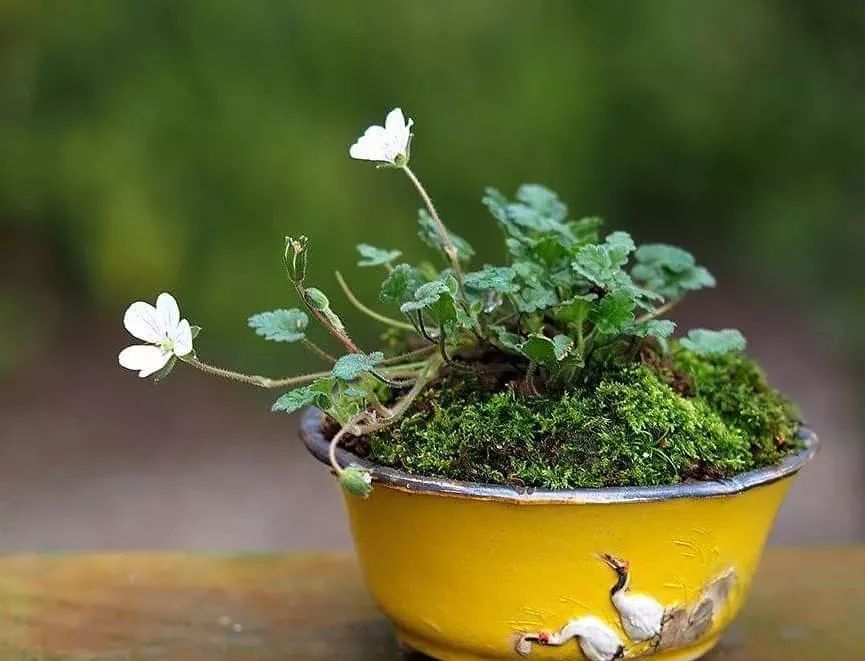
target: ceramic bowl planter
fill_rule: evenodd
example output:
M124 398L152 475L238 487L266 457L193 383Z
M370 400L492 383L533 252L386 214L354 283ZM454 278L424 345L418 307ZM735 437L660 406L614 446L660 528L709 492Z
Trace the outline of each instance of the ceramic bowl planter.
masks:
M711 649L742 605L779 505L798 470L815 455L818 439L807 429L801 430L805 448L776 465L727 480L659 487L564 490L527 490L420 477L365 462L343 451L338 454L341 464L356 463L372 470L375 488L367 500L349 495L345 498L360 565L372 595L394 625L400 642L437 659L455 660L533 658L606 660L648 657L664 661L696 659ZM303 419L301 434L310 452L326 464L328 443L320 431L321 412L309 409Z

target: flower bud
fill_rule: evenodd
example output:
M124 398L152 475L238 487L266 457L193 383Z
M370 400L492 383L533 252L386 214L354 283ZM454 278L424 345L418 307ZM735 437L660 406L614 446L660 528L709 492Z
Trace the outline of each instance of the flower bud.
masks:
M368 470L355 466L349 466L340 473L339 480L341 487L347 492L353 495L366 499L372 491L372 475Z
M287 236L285 247L284 260L290 279L297 283L302 283L306 275L308 246L309 242L307 236L301 236L294 238Z

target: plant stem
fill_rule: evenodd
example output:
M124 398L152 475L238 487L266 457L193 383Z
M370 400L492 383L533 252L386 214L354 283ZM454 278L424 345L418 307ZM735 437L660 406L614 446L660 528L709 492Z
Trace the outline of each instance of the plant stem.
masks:
M180 357L180 360L203 372L228 379L267 389L284 387L306 383L321 378L330 376L330 371L313 373L278 379L274 379L257 375L249 375L210 365L192 357Z
M436 350L436 346L430 345L417 350L382 360L379 365L383 366L392 365L404 362L402 361L421 357L434 352ZM402 364L400 367L404 367Z
M299 297L306 307L326 330L332 335L351 353L363 353L345 332L333 326L326 318L323 314L310 305L307 299L304 287L300 282L295 282L295 288Z
M336 458L336 450L340 441L351 430L356 436L360 433L357 427L358 423L366 417L369 417L369 413L365 410L356 414L349 419L332 438L330 442L328 451L329 461L333 469L338 476L345 470L340 466Z
M303 338L302 343L303 341L304 346L324 361L332 364L336 362L336 359L322 349L316 344L307 338Z
M680 299L672 299L656 309L641 316L636 319L635 324L643 323L656 318L665 314L674 308L678 304Z
M344 293L351 303L359 310L368 316L386 325L414 332L414 327L410 324L387 317L378 313L364 305L353 293L339 271L335 271L335 276Z
M439 216L429 195L415 174L407 165L403 165L402 168L416 188L436 225L444 246L444 250L450 261L461 288L463 287L462 273L457 251L451 240L448 230Z

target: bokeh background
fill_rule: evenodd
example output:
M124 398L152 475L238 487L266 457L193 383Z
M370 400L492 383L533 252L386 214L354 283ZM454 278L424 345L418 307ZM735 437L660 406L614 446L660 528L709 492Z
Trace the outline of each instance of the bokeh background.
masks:
M294 347L267 345L245 327L250 313L294 304L280 264L284 234L305 233L312 241L311 281L326 290L359 339L372 343L379 331L350 309L332 277L338 267L374 307L379 274L355 268L355 243L402 248L409 258L429 256L414 234L417 199L405 178L347 158L347 148L362 130L398 104L416 121L412 160L450 226L474 244L481 262L502 256L497 234L479 200L486 184L511 193L521 181L541 182L559 191L576 215L600 215L643 240L671 241L687 246L720 277L718 289L693 297L677 314L681 324L741 328L775 384L792 395L826 443L819 460L800 477L772 538L783 543L839 542L865 538L862 374L865 363L865 4L798 0L617 2L482 0L339 2L126 1L46 2L3 0L0 11L0 548L10 550L93 548L343 548L349 544L338 496L325 470L305 456L295 435L296 419L269 414L270 395L179 370L156 386L118 368L115 353L129 341L119 321L128 302L171 290L188 318L206 328L197 343L199 354L213 362L277 376L314 366L313 360Z

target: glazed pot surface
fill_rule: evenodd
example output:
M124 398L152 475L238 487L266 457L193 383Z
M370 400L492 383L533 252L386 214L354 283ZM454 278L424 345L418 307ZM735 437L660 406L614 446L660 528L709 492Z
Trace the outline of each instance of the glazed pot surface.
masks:
M743 475L729 481L634 489L526 490L415 477L397 471L368 464L347 453L337 454L341 464L357 463L373 470L375 488L367 500L346 494L345 500L361 568L371 593L406 645L437 658L450 660L531 658L612 661L617 658L694 659L708 651L741 607L778 508L796 472L816 453L817 439L804 429L805 449L775 467ZM312 453L326 462L327 442L320 431L321 413L312 409L303 418L302 437Z

